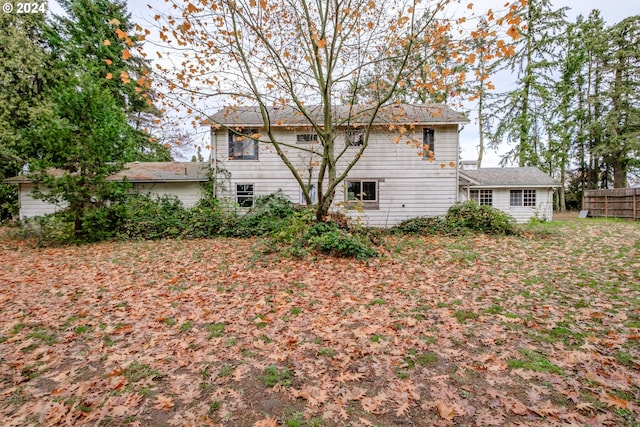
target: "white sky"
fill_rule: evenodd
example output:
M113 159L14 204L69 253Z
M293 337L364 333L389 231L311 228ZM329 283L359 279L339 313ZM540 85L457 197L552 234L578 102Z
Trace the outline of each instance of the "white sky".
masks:
M613 24L627 17L640 14L640 0L551 0L554 8L568 7L567 18L572 21L580 14L588 16L592 9L599 9L603 18L607 24ZM473 112L473 106L471 106L471 123L466 126L460 134L460 140L463 160L475 160L477 156L478 134L476 121ZM153 10L148 8L147 3L157 8L163 9L167 5L161 0L128 0L128 8L136 22L144 26L149 22L153 21ZM471 1L474 5L474 11L478 12L491 8L495 10L502 8L507 0L467 0L462 7ZM509 147L501 147L498 152L489 150L485 152L483 167L497 166L502 153L509 151ZM61 12L54 0L48 0L50 8L55 14ZM510 82L494 82L498 88Z

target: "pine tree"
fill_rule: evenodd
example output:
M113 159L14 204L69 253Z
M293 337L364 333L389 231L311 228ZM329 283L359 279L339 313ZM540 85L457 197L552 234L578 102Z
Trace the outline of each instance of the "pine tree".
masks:
M556 70L556 64L554 60L556 43L566 24L564 18L566 8L553 10L549 0L530 0L518 17L525 25L518 27L521 37L514 43L515 54L506 58L501 66L502 70L517 74L516 87L512 90L497 95L488 107L498 118L498 124L491 136L493 146L506 142L514 147L504 161L515 160L519 166L539 165L541 156L545 150L544 143L548 134L546 127L545 111L552 95L553 75Z
M150 68L148 62L137 52L143 35L133 35L134 31L142 29L134 25L126 7L126 2L121 0L59 0L60 4L65 11L67 16L55 16L50 31L51 47L72 75L83 75L100 82L102 86L108 89L127 116L138 152L135 160L150 161L167 161L172 159L168 149L151 138L145 129L150 129L161 116L160 112L152 101L154 95L149 85Z

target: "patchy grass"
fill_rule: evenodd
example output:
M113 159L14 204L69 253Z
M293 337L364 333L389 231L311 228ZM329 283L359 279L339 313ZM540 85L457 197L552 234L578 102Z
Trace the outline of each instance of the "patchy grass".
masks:
M566 219L523 229L523 236L387 237L380 258L364 262L322 256L306 259L275 257L253 251L254 240L231 239L112 243L37 250L19 241L0 236L0 399L0 417L9 425L205 425L238 426L268 425L301 426L373 425L610 425L636 427L640 418L640 228L639 222Z

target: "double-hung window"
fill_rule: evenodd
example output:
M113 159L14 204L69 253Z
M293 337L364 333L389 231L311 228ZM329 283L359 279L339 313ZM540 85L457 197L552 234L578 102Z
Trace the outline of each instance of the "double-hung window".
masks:
M435 157L435 130L431 128L423 128L423 160L433 160Z
M510 207L536 207L536 189L531 189L527 190L510 190Z
M480 205L486 205L493 206L493 190L480 189L482 190L470 190L470 199L476 201Z
M254 184L236 184L236 201L239 206L244 208L248 208L253 207L254 201Z
M257 140L250 137L257 134L257 130L253 129L244 129L239 132L230 130L229 133L229 160L258 160L259 145Z

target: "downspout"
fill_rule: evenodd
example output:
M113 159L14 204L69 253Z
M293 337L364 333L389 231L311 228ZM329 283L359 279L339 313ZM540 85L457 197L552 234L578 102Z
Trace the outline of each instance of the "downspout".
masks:
M461 127L459 123L458 126L456 142L456 160L455 164L456 170L456 178L455 199L455 203L459 203L460 199L460 194L459 196L460 188L459 172L460 164L460 144L459 140L461 131L465 128L464 123Z
M214 171L213 180L213 197L217 199L217 188L218 166L217 161L218 141L218 137L217 132L212 132L213 146L214 148L210 155L210 164L213 163L213 173Z

